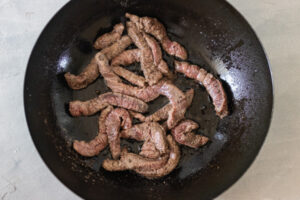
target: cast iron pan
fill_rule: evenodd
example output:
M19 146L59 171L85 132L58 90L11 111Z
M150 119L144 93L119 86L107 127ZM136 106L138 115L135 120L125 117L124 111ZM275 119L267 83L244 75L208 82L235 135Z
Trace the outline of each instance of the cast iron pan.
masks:
M264 141L270 122L273 102L272 83L270 71L265 53L256 35L243 17L226 2L221 0L139 0L72 0L59 11L43 31L34 48L30 58L26 74L24 90L25 111L30 132L37 149L52 172L68 187L83 198L90 199L208 199L215 197L234 183L245 171L253 161ZM101 77L86 89L75 91L69 89L63 77L64 72L79 73L95 53L92 47L92 43L98 35L111 30L114 24L124 20L125 11L144 16L156 17L165 24L171 38L183 44L188 50L190 62L197 64L218 76L223 82L229 97L230 115L220 121L216 115L206 91L198 84L177 74L176 84L180 89L196 88L196 95L186 116L201 124L198 132L209 137L212 142L198 150L182 147L182 158L177 168L169 175L158 180L148 180L130 172L108 172L101 168L101 162L105 157L110 156L108 150L93 158L85 158L77 154L71 147L72 141L76 139L90 140L97 134L97 116L74 118L68 114L68 102L72 100L87 100L109 90L104 84ZM168 101L164 98L160 98L150 104L150 113L162 106ZM132 151L137 151L140 143L130 144L124 140L123 145L130 146ZM172 69L174 58L164 55ZM139 73L139 66L133 65L129 68Z

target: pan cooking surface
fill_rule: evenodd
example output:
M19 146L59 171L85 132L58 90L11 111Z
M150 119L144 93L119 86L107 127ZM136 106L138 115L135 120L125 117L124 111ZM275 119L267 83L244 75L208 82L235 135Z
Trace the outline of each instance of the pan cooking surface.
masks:
M245 172L256 156L264 140L269 126L273 102L271 75L265 54L256 36L245 20L228 4L219 0L206 1L192 0L188 2L177 0L173 1L165 0L138 1L134 0L96 0L76 1L70 2L51 20L36 43L29 61L25 80L24 97L26 116L31 135L40 154L50 169L65 185L84 198L89 199L117 199L121 197L125 199L139 198L144 199L182 199L189 195L189 199L207 199L215 197L230 186ZM200 126L198 132L209 137L212 142L197 150L183 147L179 166L169 175L157 180L148 180L130 172L108 172L101 168L101 161L109 155L109 150L104 150L100 155L92 158L85 158L76 153L71 147L73 139L90 140L97 134L97 116L73 118L68 113L68 102L72 100L87 100L108 91L101 77L84 90L74 91L67 86L63 76L64 72L79 73L97 51L93 50L92 45L96 37L111 30L114 24L125 21L124 12L129 12L142 16L157 17L166 27L170 38L184 45L189 53L188 61L201 66L221 79L228 95L229 101L230 115L221 120L215 115L213 106L204 88L192 80L178 74L175 83L182 90L195 88L195 96L186 116L198 122ZM150 104L150 114L167 103L167 98L160 97ZM130 146L132 152L138 152L141 143L123 140L122 145ZM174 58L164 54L164 58L172 70ZM133 65L128 69L140 73L139 65Z

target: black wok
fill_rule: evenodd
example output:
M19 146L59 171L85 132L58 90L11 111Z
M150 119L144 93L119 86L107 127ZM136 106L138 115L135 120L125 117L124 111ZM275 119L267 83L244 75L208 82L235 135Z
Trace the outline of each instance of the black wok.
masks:
M217 196L235 182L243 174L253 161L263 143L270 123L273 101L271 74L265 53L257 37L249 25L237 11L224 1L220 0L139 0L73 0L61 9L44 29L33 50L27 68L24 90L25 111L30 132L37 149L52 172L68 187L83 198L94 199L209 199ZM219 76L223 82L229 97L230 115L220 121L216 115L206 91L198 84L177 74L176 85L183 90L193 87L197 92L187 116L201 124L198 132L209 137L212 142L198 150L182 147L182 158L177 168L169 175L157 180L148 180L130 172L108 172L101 168L101 162L110 153L106 150L94 158L82 158L72 149L71 144L74 139L90 140L97 134L97 116L74 118L68 114L68 102L75 99L87 100L109 90L100 78L86 89L78 91L69 90L63 77L64 72L79 73L95 53L91 45L97 36L112 29L112 26L120 21L124 22L124 12L129 12L143 16L151 16L156 17L165 24L171 38L181 43L187 48L190 61ZM150 104L150 113L168 101L162 97ZM129 145L136 152L140 143L130 144L124 140L123 145ZM163 55L171 67L175 58ZM132 66L131 70L139 71L138 66Z

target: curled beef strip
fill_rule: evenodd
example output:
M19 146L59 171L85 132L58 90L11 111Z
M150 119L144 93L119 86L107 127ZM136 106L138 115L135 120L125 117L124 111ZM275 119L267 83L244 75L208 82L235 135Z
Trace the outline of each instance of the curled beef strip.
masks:
M100 73L101 73L105 80L106 85L114 92L116 92L124 94L135 97L144 101L144 102L148 102L153 100L159 96L158 88L165 82L161 81L157 84L152 86L150 86L143 88L134 87L123 83L121 79L115 74L111 68L108 63L108 60L105 55L104 55L100 52L101 53L97 53L95 57L99 68Z
M139 112L146 112L148 108L148 105L142 101L133 97L132 97L118 93L114 93L108 92L109 93L102 94L95 98L87 101L81 102L83 101L73 101L69 103L69 110L71 115L74 116L87 116L92 115L101 110L109 105L112 105L121 107Z
M122 65L123 66L127 66L135 62L139 62L140 60L140 56L141 52L140 49L129 49L131 50L126 50L124 51L113 59L112 58L111 65L116 66Z
M155 144L149 141L145 141L143 145L139 154L139 155L143 156L147 158L156 159L160 156L160 152L156 149Z
M153 57L154 63L157 67L160 72L164 75L169 78L173 78L173 74L172 73L169 69L167 64L162 58L162 53L159 45L155 39L149 35L145 33L143 33L143 35L147 42L149 47L151 48Z
M154 113L146 117L142 118L141 115L143 116L142 114L138 113L136 114L140 117L138 119L141 121L159 121L166 120L168 118L168 114L169 112L172 108L172 104L170 103L168 103L168 104L164 106L160 109L158 110ZM194 89L189 89L189 90L185 92L186 99L187 103L187 108L191 105L194 95Z
M145 123L138 124L129 129L123 130L121 132L121 136L122 138L133 139L140 141L148 141L152 142L155 146L155 148L161 153L159 154L163 154L167 152L168 148L166 141L166 133L165 131L158 123L154 122L143 122Z
M111 111L107 117L105 122L107 137L108 137L108 141L113 159L117 159L120 155L121 151L120 142L120 128L122 125L123 129L126 129L131 128L132 124L132 120L127 110L121 108L117 108L112 111Z
M135 73L128 70L119 66L113 66L113 72L121 77L122 77L131 83L140 87L144 87L146 86L146 82L145 78L136 74Z
M149 179L159 178L168 174L172 171L174 170L178 163L180 158L180 151L179 147L176 143L176 142L171 135L168 135L167 137L167 141L169 146L170 152L168 161L166 162L164 166L158 169L150 168L146 169L148 168L135 169L134 171L143 176Z
M192 148L197 148L206 144L209 140L207 137L200 135L196 134L193 132L191 131L196 129L199 127L197 123L191 120L182 120L177 126L171 130L171 132L176 141L180 144L182 144L188 146Z
M171 83L167 81L166 81L159 90L160 93L168 98L172 106L168 113L168 117L167 124L169 129L173 128L182 118L183 120L187 107L187 101L185 96L183 92L176 87L176 86Z
M106 118L108 115L113 109L113 107L111 106L107 106L101 113L99 117L98 126L98 135L92 140L88 142L84 141L80 141L76 140L74 141L73 146L74 150L78 152L80 155L90 157L94 156L98 154L107 146L108 142L107 138L105 122Z
M96 80L99 75L98 63L97 63L95 59L92 59L89 65L86 66L82 72L78 75L77 76L72 74L68 72L64 75L69 87L75 90L81 89L86 87L94 81ZM106 55L107 59L110 60L119 54L123 51L132 43L131 39L127 36L123 36L122 38L113 44L111 46L107 47L101 51L104 55Z
M121 23L114 25L112 32L108 33L106 33L97 38L97 39L94 44L94 48L97 49L102 49L110 45L114 42L120 39L122 34L124 30L124 25Z
M173 55L179 58L184 60L187 59L187 53L184 47L179 44L178 42L172 41L170 40L168 36L165 28L156 18L146 17L139 17L135 15L127 13L126 12L125 16L135 23L138 28L154 36L161 44L163 48L169 55Z
M133 118L137 119L142 122L146 122L145 121L146 118L143 114L132 111L129 111L129 112Z
M200 68L196 65L189 64L188 62L183 62L175 61L175 67L176 71L184 74L188 77L196 80L200 82L206 89L212 100L215 107L215 110L217 114L220 118L222 118L228 115L228 112L227 97L221 82L212 75L205 70L201 68Z
M122 151L120 160L113 160L107 159L103 161L102 166L105 169L109 171L113 171L134 170L139 170L156 169L160 169L168 160L168 154L166 154L156 159L145 158L145 157L132 153L128 153L127 149L123 149Z
M129 21L128 23L127 21L127 31L133 42L141 51L141 56L140 60L141 64L141 68L147 81L149 85L153 85L157 83L162 77L162 75L157 69L154 64L153 60L153 56L151 50L148 45L144 37L143 36L142 32L139 31L134 23Z

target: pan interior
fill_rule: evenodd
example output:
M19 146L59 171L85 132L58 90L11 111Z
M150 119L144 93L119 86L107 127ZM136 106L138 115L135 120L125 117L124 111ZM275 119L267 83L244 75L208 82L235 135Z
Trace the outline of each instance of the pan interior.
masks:
M182 199L189 193L192 199L204 199L214 197L235 182L253 161L264 140L270 121L272 106L272 88L270 72L264 52L253 31L241 16L225 2L215 0L211 1L202 1L192 0L188 5L181 0L169 1L128 1L90 0L88 1L71 1L52 19L41 35L31 55L26 75L24 93L26 115L31 134L36 146L44 160L57 177L75 192L85 198L96 199L100 196L104 199L114 199L124 195L125 200L133 197L144 198ZM73 139L90 140L97 134L97 119L99 114L88 117L72 118L68 112L68 102L74 100L87 100L109 91L101 76L84 90L74 91L67 86L63 76L65 72L78 74L96 53L92 46L97 36L111 30L114 24L125 21L124 12L129 12L142 16L157 17L166 27L170 38L184 45L188 51L189 56L188 61L201 66L221 79L229 98L230 115L221 120L216 116L211 101L204 88L197 83L178 74L175 83L182 90L195 88L195 97L186 117L199 123L200 127L197 132L210 138L211 142L205 146L196 150L181 146L181 159L177 168L169 175L158 180L148 180L130 172L108 172L101 168L101 161L111 155L107 149L97 156L90 158L81 157L72 148ZM167 103L167 99L162 97L150 103L150 114ZM139 150L141 143L123 140L121 145L129 147L134 153ZM164 54L164 58L172 70L174 58ZM140 74L140 66L136 64L128 68Z

